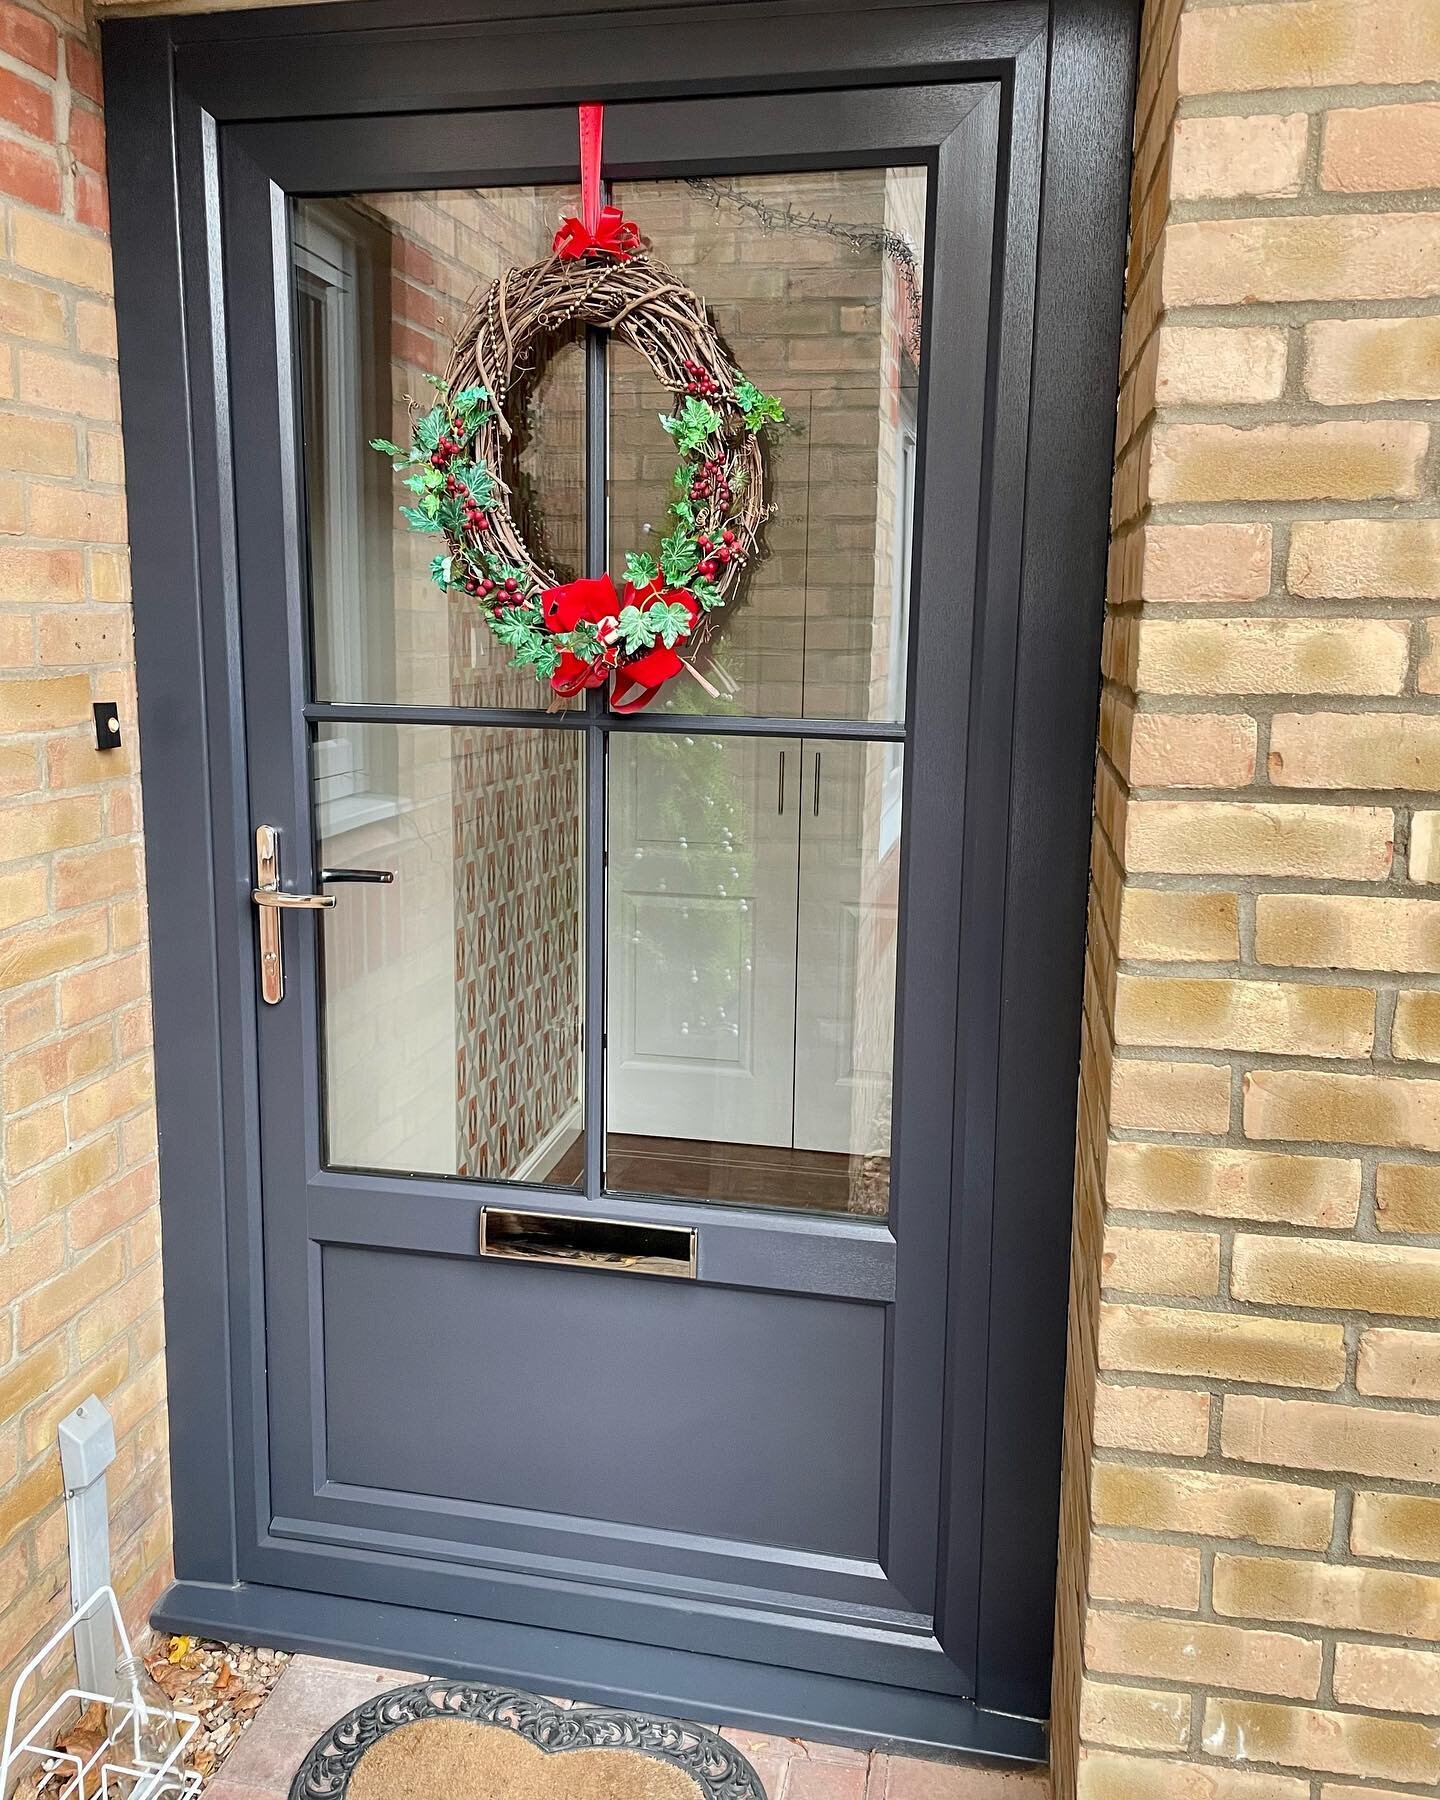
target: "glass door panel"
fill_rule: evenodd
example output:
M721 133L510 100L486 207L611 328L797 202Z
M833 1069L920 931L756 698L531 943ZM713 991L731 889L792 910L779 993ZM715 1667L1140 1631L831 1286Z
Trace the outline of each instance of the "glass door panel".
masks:
M472 295L508 265L540 259L575 192L559 185L365 194L293 203L291 245L308 551L316 866L389 872L389 885L353 884L320 924L326 1156L330 1166L451 1176L887 1217L895 1019L895 950L927 197L924 167L883 167L619 184L615 198L650 236L657 256L698 289L746 373L784 402L790 424L766 438L770 505L761 554L700 660L719 697L685 674L664 687L641 722L554 698L495 641L475 600L430 581L434 536L410 532L396 508L407 497L369 437L405 439ZM605 383L587 387L587 344L573 332L548 345L508 408L517 433L503 474L528 541L563 580L593 567L600 544L587 540L587 441L607 444L606 557L619 583L627 550L657 550L677 458L656 417L674 402L635 352L612 342ZM723 736L655 730L664 713L730 715ZM594 961L590 1041L604 1068L585 1069L586 944ZM752 717L797 721L795 735L746 735ZM496 707L534 712L535 729L484 721ZM588 1091L591 1120L605 1119L603 1155L584 1138ZM804 738L807 718L831 720L839 735ZM352 714L378 704L397 709L393 725ZM606 778L586 789L586 755Z
M474 292L505 269L544 256L560 216L578 203L573 189L559 186L362 194L293 203L292 239L310 571L313 697L316 701L546 708L553 697L526 671L516 671L466 594L440 591L429 574L439 539L409 530L397 507L409 499L384 456L367 447L376 436L407 444L413 415L432 403L427 376L444 376L453 335ZM530 542L563 579L584 572L584 345L559 340L508 409L518 428L504 473ZM343 767L347 740L339 733L329 753Z
M754 1205L885 1215L888 1210L900 818L885 777L899 746L842 741L645 734L612 738L609 767L610 812L606 1170L609 1189Z
M702 661L718 698L683 674L662 688L654 706L672 712L891 721L904 718L906 641L928 176L922 167L875 168L616 184L615 199L652 239L656 257L705 297L711 316L746 375L785 404L790 426L767 434L768 496L774 510L763 531L763 551L735 600L721 614ZM666 523L675 459L654 418L672 403L641 357L613 345L610 364L610 567L618 582L627 551L654 551Z
M567 1181L582 1167L581 943L583 744L575 731L415 725L321 725L315 739L313 796L317 869L341 871L340 904L323 916L322 970L326 1161L332 1166L537 1182ZM341 731L360 753L368 779L362 792L349 791L327 774L331 747ZM354 869L391 875L389 883L342 880Z

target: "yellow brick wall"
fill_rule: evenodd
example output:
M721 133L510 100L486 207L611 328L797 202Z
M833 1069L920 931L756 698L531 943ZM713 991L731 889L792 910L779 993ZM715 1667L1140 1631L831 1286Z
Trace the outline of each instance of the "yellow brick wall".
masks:
M131 630L98 63L79 0L0 0L0 756L0 1515L0 1697L7 1695L17 1666L69 1606L67 1552L55 1431L58 1418L93 1390L115 1417L119 1455L109 1474L115 1578L137 1623L168 1575L169 1542L156 1164ZM125 747L103 755L95 749L91 699L117 702Z
M1143 24L1086 980L1054 1734L1057 1800L1390 1800L1440 1784L1440 809L1440 498L1432 434L1440 377L1440 7L1435 0L1149 0Z
M1153 0L1145 18L1084 1026L1055 1735L1058 1800L1344 1800L1432 1791L1440 1774L1440 1201L1440 729L1440 515L1429 427L1440 387L1440 101L1440 11L1433 0L1248 0L1232 7ZM5 1237L0 1242L0 1686L65 1601L54 1419L92 1387L116 1410L121 1454L112 1475L119 1573L136 1618L167 1575L163 1385L132 679L96 72L78 0L2 0L0 19L0 1074ZM89 700L119 698L127 749L103 760L89 746Z

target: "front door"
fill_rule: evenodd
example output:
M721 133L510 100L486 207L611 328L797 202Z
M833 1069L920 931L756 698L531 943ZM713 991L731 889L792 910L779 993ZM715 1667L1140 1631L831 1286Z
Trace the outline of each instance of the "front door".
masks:
M376 436L403 441L472 295L505 268L542 258L574 187L536 176L573 158L574 109L516 115L476 112L452 124L468 168L419 188L404 126L375 118L366 187L320 196L331 125L294 133L283 193L239 138L223 169L230 313L266 324L231 337L231 381L243 443L238 522L252 825L278 834L281 887L333 898L330 910L282 914L283 996L258 1008L272 1536L396 1549L453 1567L449 1604L696 1648L959 1695L966 1673L933 1639L954 1075L929 1049L955 1039L961 881L954 843L964 772L963 714L940 675L973 609L944 545L976 505L985 416L975 337L948 272L990 256L998 94L982 81L850 94L843 151L832 143L829 100L797 97L784 112L723 100L607 107L614 196L681 280L697 288L746 374L782 400L791 424L771 437L764 551L699 683L682 675L641 715L610 712L604 694L561 705L485 631L475 601L429 581L434 541L407 529ZM656 418L669 399L633 356L595 336L555 343L528 374L509 483L527 530L569 576L609 567L664 532L673 457ZM935 527L902 451L917 398Z
M1046 8L1011 1L927 8L722 7L664 29L628 15L476 27L454 22L391 36L345 5L324 21L117 28L118 155L132 170L117 229L132 464L146 461L142 272L123 215L171 177L127 125L171 79L189 384L196 505L206 601L151 657L156 767L171 767L177 832L191 793L162 696L192 627L203 650L210 831L174 839L173 876L212 855L220 870L216 959L226 1302L207 1310L169 1269L170 1304L226 1336L229 1404L218 1537L179 1522L180 1583L161 1617L496 1675L693 1711L1035 1755L1041 1752L1076 984L1030 991L1066 943L1078 955L1084 831L1086 697L1064 698L1075 670L1050 646L1031 694L1045 748L1015 709L1017 669L1035 665L1021 576L1030 409L1047 88L1080 91L1126 36L1101 32L1054 63ZM559 703L496 643L470 597L437 587L378 437L402 442L473 296L507 268L539 261L576 197L576 101L604 95L608 193L708 312L733 358L788 414L769 442L763 546L698 683L682 674L641 713L613 711L602 689ZM504 478L527 538L564 577L613 572L663 534L675 457L656 418L673 400L623 346L582 330L551 342L525 371ZM203 1079L205 982L166 988L188 953L157 892L157 994L188 1007L190 1064L161 1062L161 1099ZM1051 860L1045 881L1007 900L1011 776ZM1066 546L1040 608L1063 646L1062 589L1104 540L1100 491ZM1044 445L1105 441L1081 388ZM172 524L141 469L136 564ZM209 1433L172 1366L180 1452ZM209 1129L198 1105L171 1125L170 1167ZM198 1216L167 1218L167 1257L191 1257ZM1034 1121L1016 1112L1020 1076L1046 1103ZM1064 795L1075 813L1062 842L1044 823ZM251 906L255 885L315 905Z

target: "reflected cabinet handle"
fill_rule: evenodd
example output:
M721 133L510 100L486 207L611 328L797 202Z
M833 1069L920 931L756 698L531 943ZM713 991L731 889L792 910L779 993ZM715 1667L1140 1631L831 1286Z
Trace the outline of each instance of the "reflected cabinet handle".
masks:
M321 869L318 880L321 885L344 883L359 883L392 884L395 878L394 871L362 868Z
M818 749L815 753L814 766L813 802L813 816L818 818L820 813L821 753Z
M777 810L778 814L783 816L785 805L785 788L786 754L783 749L779 752L778 771L778 783Z

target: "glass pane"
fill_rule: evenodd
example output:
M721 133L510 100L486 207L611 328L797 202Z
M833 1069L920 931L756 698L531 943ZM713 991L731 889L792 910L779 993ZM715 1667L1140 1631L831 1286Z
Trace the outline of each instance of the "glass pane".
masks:
M444 375L455 331L474 292L506 268L545 256L560 215L578 205L576 193L562 186L360 195L295 203L292 236L309 550L315 698L321 701L547 707L552 696L528 671L514 671L467 595L439 591L428 572L441 540L409 530L396 508L409 499L385 457L367 448L376 436L407 443L415 404L429 405L426 374ZM531 543L566 578L584 571L584 354L574 337L556 342L508 409L517 434L505 473Z
M337 907L322 914L323 1042L327 1160L331 1165L506 1180L571 1182L581 1173L582 742L571 730L349 725L319 728L314 745L313 777L318 867L391 871L392 884L334 883Z
M705 670L718 699L685 673L663 687L652 706L680 712L891 720L903 717L915 467L921 284L925 250L926 174L923 168L894 168L617 185L616 198L653 241L655 255L701 294L733 358L753 381L782 400L792 423L766 439L772 516L764 530L764 555L718 620L710 649L721 673ZM641 357L624 346L611 347L610 558L618 580L627 551L653 551L665 531L675 457L655 418L672 403Z
M743 1204L884 1215L888 1212L902 758L899 745L784 739L672 737L636 734L611 738L607 1058L607 1184L610 1189Z

